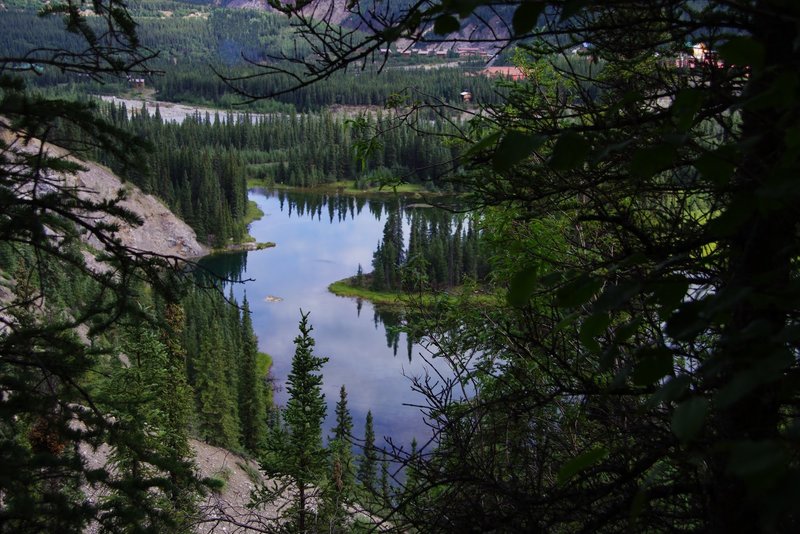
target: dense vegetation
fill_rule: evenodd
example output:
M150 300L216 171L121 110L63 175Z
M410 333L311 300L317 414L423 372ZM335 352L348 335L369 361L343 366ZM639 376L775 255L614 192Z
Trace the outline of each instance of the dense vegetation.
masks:
M158 74L143 76L146 85L156 90L158 99L227 107L245 100L210 69L229 76L244 77L259 72L245 60L260 62L272 55L304 56L309 50L293 37L293 28L283 16L265 11L212 9L183 3L143 1L131 4L131 8L138 20L137 32L143 46L159 50L159 55L147 65ZM379 63L362 70L336 74L325 83L286 93L272 100L251 102L248 108L261 111L316 111L331 105L385 105L394 93L405 93L408 98L456 103L461 101L461 92L470 91L476 103L498 103L497 89L490 79L476 74L481 66L470 63L457 67L425 69L407 65L407 60L398 59L387 67L381 76L376 74ZM76 84L79 91L106 94L130 90L128 80L114 80L101 84L76 74L49 67L44 59L47 52L29 54L35 48L77 50L80 45L79 37L60 31L60 21L55 17L38 18L34 9L12 9L4 12L0 20L0 47L7 51L6 56L20 59L15 64L19 66L38 65L38 76L31 82L41 86ZM291 83L284 78L256 78L236 85L243 92L257 95L275 93L292 88Z
M348 409L346 388L342 385L335 410L335 424L325 446L323 441L326 406L322 386L322 368L329 358L317 356L314 351L315 341L311 335L313 328L308 320L309 314L301 312L299 334L294 340L295 350L287 383L289 398L284 408L273 422L260 466L272 479L256 487L249 505L260 512L257 519L247 525L269 532L330 532L353 531L373 528L375 521L362 514L384 514L389 511L394 495L389 483L385 449L379 459L380 448L376 446L371 412L367 413L361 455L353 455L353 421ZM281 505L288 495L292 495L285 504Z
M260 180L266 185L278 184L305 187L312 187L334 182L349 181L359 189L385 182L396 182L403 178L432 189L446 185L435 179L456 167L459 150L442 141L428 141L411 128L388 128L392 121L379 112L376 116L366 115L354 121L327 113L294 115L276 114L235 117L231 114L189 117L180 124L163 121L158 113L151 117L143 110L127 110L122 107L109 110L109 120L114 124L151 142L154 147L144 167L137 169L119 170L144 190L159 195L203 235L216 230L223 235L239 235L224 229L233 224L236 232L242 232L241 222L246 206L245 177ZM368 143L375 132L385 130L386 134L380 143ZM429 128L431 132L442 135L452 129L442 125ZM363 157L357 158L357 149L363 150ZM230 213L230 222L221 218ZM207 225L208 232L203 232L202 225Z
M528 77L509 94L506 105L474 121L463 137L468 145L466 172L456 177L486 215L494 276L508 288L508 306L483 309L454 306L448 316L438 308L428 321L409 325L425 335L432 353L451 362L455 378L443 384L414 383L429 399L428 419L437 437L418 457L396 451L415 473L416 497L403 502L396 514L421 531L615 532L622 531L796 531L799 519L793 504L800 482L797 448L797 215L795 178L799 164L794 132L797 115L797 4L771 0L736 2L661 0L653 2L510 2L512 39L523 43L517 61ZM401 38L435 42L464 27L476 4L434 2L400 18L376 36L360 41L343 37L332 27L301 19L303 32L329 51L329 61L307 60L306 80L324 80L329 73L358 62L358 54ZM379 8L361 2L350 9L367 19L380 16ZM579 69L570 62L576 46L592 59ZM284 67L266 64L264 75L274 75Z
M445 210L429 210L424 207L410 210L409 223L410 228L408 246L405 245L402 226L403 220L397 209L391 209L388 213L382 239L373 255L372 271L368 285L375 291L415 291L442 290L460 285L467 279L477 282L484 281L488 274L488 266L480 246L480 234L474 219L462 216L454 216ZM357 273L355 282L358 286L367 285L361 273Z
M169 262L124 249L108 226L95 222L110 214L126 216L114 203L91 203L49 178L54 171L75 171L75 165L4 140L0 228L4 280L14 292L1 318L2 462L15 468L0 478L2 529L80 531L92 519L107 529L186 530L194 488L185 452L187 390L193 382L199 411L214 414L197 425L206 439L261 451L264 469L285 476L297 497L276 524L255 516L265 531L338 531L359 528L342 516L342 505L370 504L368 511L399 531L602 532L636 531L787 532L799 530L800 461L798 457L798 210L798 26L800 6L782 1L557 1L509 3L511 37L524 45L516 60L527 75L502 102L456 133L468 149L454 178L481 214L484 249L496 283L507 290L508 303L480 308L445 302L425 319L425 309L406 327L422 336L433 356L450 363L452 374L413 383L429 402L424 414L435 435L425 446L389 451L405 470L392 497L385 482L376 483L378 453L368 446L354 473L342 442L350 430L343 391L333 441L322 446L321 358L314 356L307 317L301 317L288 407L267 433L251 415L262 410L252 383L253 341L244 315L193 295L202 322L181 326L176 273ZM329 56L301 58L310 81L359 63L359 52L404 38L434 41L457 29L479 4L432 2L400 16L374 35L349 34L299 15L300 29L321 42ZM0 116L5 128L27 138L45 138L58 117L121 159L120 141L136 146L135 139L95 118L79 103L49 100L26 91L18 77L3 76ZM90 45L88 55L53 59L66 70L83 74L141 72L135 37L124 7L114 4L106 17L124 49L105 49L77 10L57 10ZM402 253L394 221L378 255L385 279L394 283ZM115 472L88 470L73 444L110 445ZM76 227L99 237L106 272L87 268ZM109 498L97 504L84 500L80 488L92 483L109 487ZM703 39L710 54L683 61L687 40ZM589 43L592 59L572 69L572 47ZM380 20L369 2L348 7L368 20ZM263 486L255 506L273 501L272 485ZM183 379L182 350L198 351ZM3 64L4 74L31 67L15 61ZM360 146L367 157L380 145L365 138ZM109 382L91 380L105 364ZM323 496L312 514L309 496ZM274 3L290 13L297 6ZM120 365L123 349L131 364Z

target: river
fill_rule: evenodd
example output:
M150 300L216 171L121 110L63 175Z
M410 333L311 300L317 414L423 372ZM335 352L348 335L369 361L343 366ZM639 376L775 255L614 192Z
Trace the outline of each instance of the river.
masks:
M396 443L408 445L414 436L421 441L430 435L419 409L404 404L420 404L422 398L412 391L409 377L423 375L426 370L419 345L409 345L405 335L389 329L370 303L333 295L326 289L330 283L355 274L360 263L366 273L371 270L372 255L381 238L386 215L387 200L277 192L255 189L248 195L266 215L252 224L249 232L260 242L276 242L276 248L211 257L206 263L211 269L241 277L245 282L234 285L234 292L239 302L246 293L260 350L272 354L277 403L284 404L286 400L285 381L290 370L300 310L309 312L316 344L315 354L330 358L323 370L328 416L324 424L325 436L335 424L333 408L338 399L340 386L345 385L356 438L362 437L367 410L372 410L377 444L382 444L382 437L391 437Z

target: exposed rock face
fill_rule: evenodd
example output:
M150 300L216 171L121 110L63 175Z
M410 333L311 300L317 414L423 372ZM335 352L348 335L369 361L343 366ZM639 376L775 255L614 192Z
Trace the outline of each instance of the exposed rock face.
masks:
M489 59L495 56L510 37L510 32L513 10L503 6L490 8L478 8L474 14L461 21L461 27L459 31L443 37L432 35L433 24L428 24L422 31L431 41L418 43L408 39L400 39L393 44L399 50L411 50L433 54L437 51L446 51L450 50L463 55L469 55L477 52ZM367 32L372 31L365 25L363 17L369 21L377 12L382 16L402 16L412 5L404 2L386 4L375 1L354 4L352 11L347 7L349 3L344 0L309 0L301 10L302 15L351 29L357 29ZM219 4L227 8L275 11L266 0L219 0ZM296 4L292 1L283 0L283 4ZM373 21L377 28L383 25L378 21ZM359 8L361 16L357 15Z
M78 188L80 197L97 202L116 199L119 189L126 191L126 198L119 205L136 214L144 223L136 227L115 219L102 221L108 223L119 223L120 230L117 235L125 246L145 252L178 257L185 259L196 258L208 254L209 249L199 242L193 229L175 215L156 197L144 193L133 184L125 183L109 169L94 162L80 161L80 165L86 169L72 175L66 175L62 177L65 186ZM34 139L23 145L7 131L2 131L0 135L6 143L18 143L17 149L34 152L39 150L40 143ZM65 150L48 144L45 151L52 156L67 157L72 159ZM92 239L87 239L89 244L96 248L100 245ZM20 192L24 194L30 193L23 188ZM86 214L91 218L97 214Z
M132 184L127 183L123 184L120 178L107 168L91 162L83 162L82 165L88 169L68 178L66 182L71 183L86 191L82 193L94 200L115 198L119 189L124 189L128 196L120 205L138 215L143 221L142 226L134 227L122 224L118 235L125 245L132 248L153 253L180 257L186 259L199 257L208 253L208 248L199 243L194 230L176 216L156 197L144 193ZM99 244L89 239L89 244L95 247Z
M347 2L340 0L312 0L303 7L302 12L305 15L316 19L325 20L334 24L340 24L351 16L350 12L347 8ZM269 4L268 0L229 0L222 2L225 7L239 9L250 9L270 11L275 11ZM284 3L294 3L292 2L281 2Z

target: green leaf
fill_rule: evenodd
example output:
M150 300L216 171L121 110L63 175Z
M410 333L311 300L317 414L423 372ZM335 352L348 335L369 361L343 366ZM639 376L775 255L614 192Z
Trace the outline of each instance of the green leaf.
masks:
M552 154L548 162L550 167L555 170L569 170L579 167L587 158L591 150L591 143L581 135L572 131L568 131L559 137L553 149Z
M755 70L759 69L763 66L766 53L764 45L750 37L742 36L738 36L730 39L725 43L718 47L718 51L721 58L730 66L749 66Z
M570 460L563 464L558 473L558 483L563 484L567 482L579 473L591 467L606 458L609 454L607 449L603 447L597 447L586 452L577 457Z
M672 431L680 441L685 443L694 439L698 434L704 425L705 416L708 410L708 401L702 397L693 397L678 405L673 414L671 423Z
M580 333L581 337L586 337L593 338L602 334L608 327L612 321L611 317L606 313L594 313L585 319L581 327Z
M693 162L694 167L698 170L702 177L714 184L719 186L723 186L729 183L736 167L733 161L725 156L723 152L715 151L703 154Z
M538 135L534 135L516 130L511 130L504 135L493 157L492 165L494 170L498 172L506 171L529 156L544 143L546 137Z
M558 290L556 297L556 304L563 308L567 308L576 307L585 303L596 294L598 290L602 287L602 280L591 278L587 275L582 275L577 278Z
M634 385L643 386L650 385L673 373L673 354L667 349L663 347L648 347L640 350L637 355L637 361L634 368L632 377Z
M515 275L511 281L508 292L507 297L509 304L518 307L526 306L533 292L537 285L537 275L538 269L531 267L522 270Z
M701 301L690 301L682 303L677 311L668 318L665 330L667 334L677 340L688 341L705 328L707 324L707 320L703 314L706 307L706 303Z
M564 317L559 323L557 323L554 329L554 332L559 332L570 326L578 320L581 316L581 314L577 312L573 312Z
M495 145L500 138L501 138L502 132L498 131L492 133L476 142L470 146L465 155L468 157L473 157L485 150Z
M433 31L439 35L447 35L451 33L456 32L460 29L460 22L453 15L441 15L435 19Z
M532 30L536 23L545 6L544 2L536 1L528 1L520 4L514 13L512 20L512 25L515 36L523 35Z
M636 334L639 330L641 326L641 318L637 317L626 323L621 325L615 330L614 343L618 345L623 343Z
M611 323L611 319L609 315L604 313L597 313L590 316L582 323L579 334L579 338L582 344L589 350L598 353L601 348L599 344L594 338L602 334Z
M658 281L648 285L645 289L653 293L650 300L660 308L659 315L665 321L671 314L681 303L688 293L689 287L689 282L684 278L673 278Z

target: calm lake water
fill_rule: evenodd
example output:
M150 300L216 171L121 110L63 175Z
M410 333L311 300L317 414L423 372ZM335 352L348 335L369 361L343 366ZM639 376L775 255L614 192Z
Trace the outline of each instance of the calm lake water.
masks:
M240 270L244 283L234 285L234 293L240 302L246 291L260 348L274 357L272 372L277 387L276 400L283 405L286 399L285 381L290 370L300 310L309 312L316 344L315 353L330 359L323 369L325 394L329 409L324 425L326 436L335 424L333 410L341 384L345 384L356 437L361 438L367 410L372 410L377 442L390 435L395 443L408 445L413 437L423 442L430 434L418 409L403 404L421 404L422 398L411 390L410 376L425 375L426 365L420 356L421 347L408 344L406 337L387 326L370 303L335 296L326 289L330 283L354 275L360 263L366 273L371 270L372 255L381 238L388 208L394 202L359 198L252 190L249 195L266 215L252 224L250 233L260 242L272 241L278 245L273 249L212 257L206 262L212 270L227 271L235 277Z

